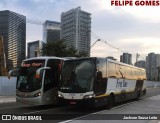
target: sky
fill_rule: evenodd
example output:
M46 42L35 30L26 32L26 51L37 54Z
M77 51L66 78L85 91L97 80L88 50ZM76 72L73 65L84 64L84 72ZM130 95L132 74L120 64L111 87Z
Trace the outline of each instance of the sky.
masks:
M81 9L90 13L91 13L91 28L92 32L91 39L91 45L99 39L102 41L98 41L91 49L91 56L102 57L112 56L119 60L120 59L120 55L124 52L132 54L134 64L135 60L136 53L140 54L139 60L145 60L146 55L151 52L155 52L156 54L160 54L160 6L111 6L111 0L0 0L0 10L10 10L26 16L27 19L34 20L41 22L44 22L45 20L60 21L61 12L65 12L73 8L77 8L77 7L81 6ZM27 23L26 38L27 42L38 40L42 40L42 25L39 25Z

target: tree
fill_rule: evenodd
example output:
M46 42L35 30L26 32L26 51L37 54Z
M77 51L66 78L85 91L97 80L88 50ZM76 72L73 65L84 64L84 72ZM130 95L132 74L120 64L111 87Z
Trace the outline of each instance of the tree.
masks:
M83 51L82 51L78 53L78 52L72 45L71 48L67 48L66 45L65 45L63 40L59 40L61 41L58 41L54 43L50 43L45 45L46 46L42 49L43 51L43 55L47 56L51 56L64 57L86 57L87 55L87 53Z
M43 49L43 55L50 56L54 56L65 57L66 51L66 46L63 42L63 40L59 40L61 41L58 41L54 43L50 43L45 45Z
M66 56L69 57L77 57L77 51L72 45L71 48L66 49Z
M88 55L88 53L84 51L80 51L77 55L77 57L87 57Z

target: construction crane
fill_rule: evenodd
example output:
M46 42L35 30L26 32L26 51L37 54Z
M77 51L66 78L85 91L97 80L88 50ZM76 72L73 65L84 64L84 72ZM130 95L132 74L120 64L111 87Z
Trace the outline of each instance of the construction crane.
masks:
M6 66L6 62L5 51L3 42L3 38L4 37L0 36L0 76L7 76L8 74Z

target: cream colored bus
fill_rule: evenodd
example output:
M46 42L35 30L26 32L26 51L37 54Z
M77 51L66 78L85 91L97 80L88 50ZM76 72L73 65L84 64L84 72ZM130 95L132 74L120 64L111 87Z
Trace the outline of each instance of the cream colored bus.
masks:
M106 58L103 58L91 57L89 58L82 58L71 60L69 60L65 61L62 67L61 78L60 83L60 87L58 92L58 96L61 102L72 105L80 105L95 106L95 107L107 105L107 106L111 107L114 103L122 101L136 98L137 99L146 94L146 89L145 85L146 77L146 73L145 69L140 68L126 64Z

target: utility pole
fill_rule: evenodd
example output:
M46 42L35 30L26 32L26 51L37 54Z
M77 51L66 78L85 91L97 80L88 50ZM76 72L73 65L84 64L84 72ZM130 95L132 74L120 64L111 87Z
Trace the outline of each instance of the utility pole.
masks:
M6 76L7 74L6 61L5 53L4 49L3 38L4 37L0 36L0 73L2 76Z
M90 49L99 41L101 41L101 39L97 39L95 43L90 47Z
M136 62L137 62L140 55L141 54L136 53Z

